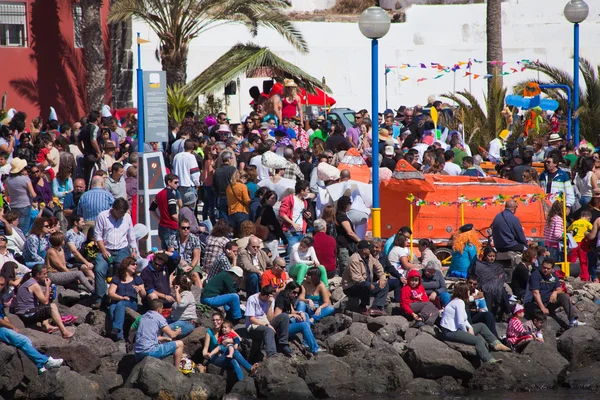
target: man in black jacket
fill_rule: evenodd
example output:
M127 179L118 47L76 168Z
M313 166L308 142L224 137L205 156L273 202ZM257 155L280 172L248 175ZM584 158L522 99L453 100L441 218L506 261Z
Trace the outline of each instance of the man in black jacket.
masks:
M394 290L394 302L399 304L400 298L400 291L403 285L406 284L406 279L402 277L395 267L392 266L384 252L382 251L384 243L382 239L375 236L372 240L371 255L378 260L384 269L385 273L389 275L388 282L390 291Z

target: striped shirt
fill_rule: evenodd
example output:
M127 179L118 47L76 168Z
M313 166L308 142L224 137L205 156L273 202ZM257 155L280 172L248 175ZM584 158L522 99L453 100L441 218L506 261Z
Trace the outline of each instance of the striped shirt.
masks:
M129 247L137 250L137 243L130 214L127 213L122 219L116 220L114 218L111 214L110 209L99 213L95 223L94 236L96 241L103 241L104 245L107 250L119 250Z
M115 200L112 194L101 188L96 187L84 193L80 199L77 208L77 214L83 216L85 221L94 221L102 211L110 210Z
M544 245L547 247L557 248L563 240L564 229L563 220L562 216L554 215L549 223L545 224L544 231Z

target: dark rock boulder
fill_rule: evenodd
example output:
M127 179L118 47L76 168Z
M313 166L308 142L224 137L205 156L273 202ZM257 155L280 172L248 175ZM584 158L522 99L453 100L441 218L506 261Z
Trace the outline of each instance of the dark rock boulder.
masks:
M400 356L398 356L395 352L371 349L366 351L353 353L343 358L343 361L348 364L352 372L352 377L355 389L358 393L373 394L381 394L403 389L413 380L413 373Z
M339 357L343 357L352 353L356 352L360 352L368 349L369 347L354 337L349 335L345 335L336 342L331 349L331 351L335 356Z
M110 332L111 328L110 322L110 318L105 311L99 310L92 310L86 315L85 319L85 323L89 325L94 332L99 335L102 336L106 334L106 332Z
M331 351L336 343L345 336L347 335L348 331L349 330L343 330L332 335L326 339L325 344L326 348L330 350Z
M161 391L171 393L176 399L185 390L186 386L185 384L187 379L172 363L152 357L146 357L134 367L124 386L129 387L137 388L143 391L147 395L151 397L157 397Z
M456 378L465 379L470 378L474 371L473 366L466 360L462 356L459 352L451 349L444 343L434 338L428 334L420 334L408 343L404 359L413 372L415 376L430 379L436 379L445 376L451 376Z
M501 364L492 364L486 363L476 370L470 382L473 389L482 390L501 390L528 391L552 389L556 386L557 377L551 374L547 369L536 362L528 356L514 353L495 353L494 357L499 360L503 360Z
M583 326L567 330L557 339L557 344L560 354L570 362L572 370L579 369L591 364L596 361L600 361L600 332L588 326Z
M409 327L409 322L402 316L383 316L375 318L370 317L367 322L368 329L374 332L378 332L382 328L386 328L391 334L398 335L403 335Z
M256 379L258 392L261 397L293 399L299 399L314 398L305 381L298 377L297 371L292 366L289 359L279 355L274 357L269 358L261 363L256 374Z
M304 380L315 397L320 398L344 398L348 397L353 393L354 385L350 366L338 358L328 355L319 355L316 359L300 363L297 367L299 376Z
M545 368L560 381L562 380L569 365L569 362L554 348L549 344L536 341L530 341L522 351L521 354L528 356L533 360Z
M98 383L94 382L71 370L67 367L60 368L47 371L34 380L29 383L26 390L26 397L29 399L46 399L83 400L100 400L104 398L106 394L102 389Z
M190 374L187 379L186 386L189 385L189 388L183 398L193 400L197 399L218 400L222 398L225 394L226 383L224 378L220 376L211 374Z
M74 371L80 373L94 373L99 368L101 363L99 357L92 352L93 343L88 345L78 345L58 347L51 347L46 349L46 355L51 356L54 358L62 358L64 361L64 365L68 366Z
M101 358L112 354L118 352L119 348L112 340L105 337L100 336L93 327L87 324L84 324L77 327L74 337L68 341L74 345L88 346L92 353Z
M353 323L348 330L348 335L357 339L366 346L370 347L374 336L374 334L367 328L367 324L363 323Z
M600 375L600 362L596 362L581 369L575 371L571 373L567 376L565 380L565 384L569 387L575 389L582 389L591 390L595 392L600 392L600 381L597 379Z
M145 395L140 389L130 388L120 388L110 394L109 399L112 400L150 400L151 398Z
M465 390L454 378L449 376L446 376L436 380L436 382L441 385L440 386L443 392L450 394L452 394L462 392Z
M434 380L420 378L413 379L402 393L402 394L406 395L415 396L430 396L439 395L442 389L440 384Z
M122 386L124 382L123 376L111 372L107 372L102 374L82 374L83 376L92 381L97 383L105 392L109 392L113 390Z
M16 348L0 342L0 392L10 392L16 388L24 378L24 373L21 358Z
M233 387L230 394L237 394L244 398L255 398L259 395L256 387L256 383L254 379L250 377L247 377L237 382Z
M325 341L332 335L336 333L340 332L349 328L352 323L352 319L346 315L340 313L330 316L324 318L314 325L313 329L313 333L316 339L320 340Z
M20 333L28 337L31 341L34 347L39 350L44 351L48 348L53 347L59 347L68 346L70 341L64 340L58 332L51 334L45 333L41 331L28 328L24 328L26 329L22 329Z
M200 362L204 359L202 355L202 351L204 344L207 329L203 327L198 327L189 335L183 339L185 352L196 362Z

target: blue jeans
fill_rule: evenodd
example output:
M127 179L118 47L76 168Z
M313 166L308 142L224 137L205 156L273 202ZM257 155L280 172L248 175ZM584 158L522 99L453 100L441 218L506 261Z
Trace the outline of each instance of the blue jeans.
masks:
M230 226L234 229L234 233L238 231L242 223L243 222L249 220L249 214L243 212L239 212L239 213L230 214L229 217L229 222Z
M401 281L399 279L390 277L390 279L388 279L389 289L390 291L394 290L394 302L399 304L400 300L400 292L402 285Z
M590 279L593 283L593 280L597 278L596 267L597 269L597 256L596 251L592 251L588 252L588 269L590 277Z
M48 357L42 354L33 346L31 341L28 337L8 328L0 328L0 341L23 351L31 361L35 364L38 369L44 366L48 362Z
M582 207L588 204L591 200L591 196L581 196L579 202Z
M216 195L214 191L211 186L204 185L203 188L204 193L204 197L202 213L202 217L205 222L208 218L214 225L215 221Z
M106 280L107 276L112 276L124 258L130 255L128 247L120 250L108 250L113 259L111 265L113 270L109 271L109 262L103 256L101 252L96 256L95 261L94 274L95 272L95 292L94 294L97 299L101 299L107 294L107 282Z
M195 327L191 322L183 320L174 321L170 319L168 320L169 324L169 327L174 331L177 327L181 328L181 333L175 338L172 340L179 340L187 336L192 333L195 328Z
M233 359L227 358L225 353L219 354L218 356L211 360L213 364L221 368L230 369L228 368L233 368L238 380L239 381L245 378L244 376L242 368L249 372L252 367L244 358L239 351L235 350L234 352Z
M320 349L312 333L309 322L299 322L294 318L290 318L290 321L288 335L292 335L302 333L303 338L312 353L315 353Z
M159 225L158 230L158 234L161 242L162 250L167 250L169 241L171 237L172 236L178 234L178 230L165 227Z
M320 315L317 316L314 311L310 309L306 303L302 301L299 301L296 307L297 311L305 313L316 322L326 317L334 314L335 310L333 306L328 306L321 309Z
M238 294L234 293L230 293L209 298L201 298L201 303L211 307L224 307L229 321L237 320L242 318L242 315L240 305L240 300Z
M22 230L24 234L27 234L29 230L31 223L31 206L27 206L29 207L19 208L11 208L11 211L16 211L19 215L19 222L18 227Z
M563 258L561 252L558 247L548 247L547 249L549 253L551 258L556 262L560 262L562 259Z
M259 292L260 290L259 285L259 281L260 279L258 274L254 273L248 273L245 280L246 292L248 297Z
M226 196L225 198L218 198L217 201L217 218L224 219L229 225L228 204Z
M290 266L289 263L289 255L291 254L291 250L294 244L295 244L301 241L303 237L303 234L299 232L295 231L283 231L284 235L288 242L287 249L287 253L285 257L286 262L287 266L287 272L289 273Z
M154 347L152 351L145 353L136 353L135 357L137 361L141 361L143 359L148 356L160 359L163 359L171 355L175 354L177 345L175 341L170 342L162 343Z
M119 302L111 304L109 309L112 322L112 329L118 329L119 333L116 335L118 340L123 339L123 327L125 316L125 308L129 308L136 311L138 306L137 302L124 300L119 301Z

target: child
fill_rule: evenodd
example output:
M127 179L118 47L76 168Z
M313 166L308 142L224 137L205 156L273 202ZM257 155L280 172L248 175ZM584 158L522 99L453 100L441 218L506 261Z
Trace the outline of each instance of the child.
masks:
M220 353L227 351L227 355L226 357L231 359L234 357L234 353L238 348L241 341L239 336L233 329L233 324L229 321L224 321L221 327L220 334L218 340L219 346L216 347L209 353L210 357L214 356L215 354ZM229 339L233 340L233 344L224 345L222 344L225 339Z
M421 276L418 270L412 268L408 273L407 284L401 290L400 299L400 303L402 311L405 315L416 321L414 327L419 328L427 324L433 326L437 317L439 316L439 312L436 306L430 302L425 290L421 282Z
M473 311L480 312L488 312L488 307L484 295L483 291L478 290L478 284L476 275L472 275L467 279L467 283L470 289L469 296L469 302L475 307Z
M526 321L523 325L523 327L527 333L531 335L533 339L537 341L544 342L543 335L541 330L545 323L547 318L545 314L540 310L535 310L532 320Z
M527 332L523 326L522 320L524 317L524 307L520 304L516 304L514 308L513 314L508 324L507 331L507 340L510 345L516 347L522 346L526 342L530 341L535 337Z
M590 242L585 237L586 233L592 230L593 226L590 221L592 217L591 211L587 209L583 209L580 215L580 218L572 223L567 229L568 232L571 232L575 241L579 245L568 253L568 261L571 263L579 259L581 272L580 277L582 281L589 281L590 277L588 269L588 259L587 254L590 250Z

